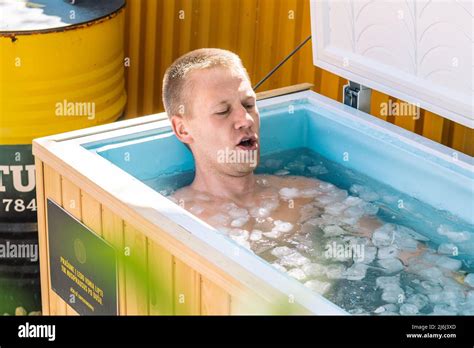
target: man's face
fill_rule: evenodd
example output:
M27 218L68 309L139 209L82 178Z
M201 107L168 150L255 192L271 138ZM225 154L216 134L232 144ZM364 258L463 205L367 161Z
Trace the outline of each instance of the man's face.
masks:
M191 117L185 115L183 122L189 134L189 143L196 161L203 168L208 168L223 174L234 176L243 176L252 172L258 164L259 156L259 127L260 123L259 114L256 104L256 96L246 76L225 67L215 67L194 72L189 75L193 86L188 96L188 104L190 108Z

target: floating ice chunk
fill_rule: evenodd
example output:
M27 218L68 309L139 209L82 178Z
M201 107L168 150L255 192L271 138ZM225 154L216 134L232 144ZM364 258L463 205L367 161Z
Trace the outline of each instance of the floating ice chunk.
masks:
M280 176L284 176L289 174L290 172L287 170L281 169L283 170L276 170L278 171L274 172L274 175Z
M355 184L350 187L350 191L351 193L359 195L363 200L368 202L373 201L380 199L379 195L375 192L369 188L358 184Z
M438 234L446 236L449 239L454 242L463 242L469 240L471 237L468 231L458 231L460 232L453 231L451 227L446 225L440 225L437 230Z
M346 269L346 267L342 264L333 264L326 266L326 276L330 279L342 279L344 278L343 274Z
M385 259L394 258L398 257L399 251L395 246L391 245L390 246L384 247L380 247L378 250L378 252L377 257L380 259Z
M282 256L280 260L280 263L284 266L296 267L301 266L307 263L310 263L310 260L296 251L292 253L287 255Z
M292 249L286 246L282 246L278 247L275 247L271 252L272 255L278 258L280 258L286 255L288 255L294 252L294 249Z
M216 226L224 226L229 224L230 222L230 217L227 215L220 213L218 213L210 218L209 221L211 225Z
M365 214L370 215L375 215L378 213L379 209L379 207L371 203L367 203L362 206L363 209Z
M270 215L270 211L267 209L263 207L255 207L250 210L250 215L255 218L265 218L269 216Z
M421 282L421 288L420 290L425 294L432 294L439 293L442 291L442 287L436 282L426 280Z
M293 268L287 272L289 276L290 276L300 281L302 281L306 279L306 275L304 271L302 269L298 268Z
M439 255L435 254L426 253L423 255L423 259L428 262L432 264L448 270L455 271L459 270L462 266L462 262L459 260L453 259L443 255Z
M387 287L383 292L381 297L383 301L390 303L398 303L402 302L405 297L405 294L402 288L398 286L390 286L392 287Z
M303 172L305 169L305 165L303 162L297 161L292 161L285 166L285 169L287 169L294 172Z
M249 218L248 216L243 216L245 217L240 217L235 219L231 222L231 226L234 227L241 227L245 225L248 222Z
M287 269L283 266L277 263L272 263L271 265L275 268L281 271L286 273L287 271Z
M378 264L384 269L386 273L395 273L400 271L404 269L404 267L402 263L399 259L395 258L390 258L388 259L384 259L378 260Z
M249 236L249 232L247 230L239 229L233 229L228 233L229 237L241 245L248 244L247 241Z
M425 295L417 293L417 294L410 296L406 301L407 304L411 304L415 306L418 310L419 311L423 309L429 302L429 298Z
M348 208L344 211L344 215L349 218L353 218L358 219L363 216L364 212L364 211L361 207L357 206L353 206Z
M201 214L204 210L204 208L198 205L193 205L193 206L189 208L189 211L194 214L197 215Z
M438 253L441 254L456 256L458 255L459 251L458 252L458 248L455 244L449 243L443 243L439 245L438 249Z
M354 252L353 257L354 262L362 263L364 264L368 264L372 262L375 258L377 253L377 248L372 246L365 246L362 250L362 255L355 254Z
M398 311L398 307L394 304L390 303L379 307L374 310L374 313L379 314L386 312L393 312Z
M399 286L400 284L400 276L398 275L394 276L382 276L377 278L376 281L376 286L379 288L384 289L391 286Z
M266 178L260 177L256 179L256 183L261 186L264 187L269 187L270 185L269 181Z
M301 267L307 277L315 277L320 276L325 274L326 270L325 266L315 263L306 263Z
M419 311L419 309L414 304L404 303L400 308L400 314L403 315L414 315L418 313Z
M433 314L438 315L457 315L458 311L454 308L448 305L444 304L438 304L434 306L433 310Z
M417 232L416 232L412 229L401 225L397 225L396 230L396 234L401 238L408 238L410 237L418 241L419 241L427 242L431 240L427 237Z
M330 283L321 281L314 279L312 280L310 280L304 283L305 286L318 293L322 295L326 293L330 288Z
M323 175L328 173L328 172L327 168L322 165L317 165L313 166L309 166L308 169L310 172L312 174L316 176L319 175Z
M250 234L249 239L252 241L256 241L261 240L263 232L259 230L252 230Z
M300 190L300 193L301 197L306 198L313 198L321 194L321 192L316 188L308 188L306 189Z
M266 168L273 169L279 169L283 163L283 161L282 160L274 159L267 159L264 164Z
M332 184L327 182L321 182L320 181L319 186L320 191L324 192L328 192L332 191L337 188Z
M396 227L392 224L385 224L375 230L372 236L372 241L375 246L379 247L388 246L392 244L394 239L394 237L393 233Z
M296 198L300 195L299 189L295 188L291 188L286 187L282 188L279 191L280 196L284 199L287 200L291 199Z
M319 208L315 206L315 205L311 203L312 204L307 204L303 206L300 210L300 217L299 222L304 222L310 219L316 217L314 216L319 216L320 212Z
M472 287L474 287L474 273L469 273L469 275L468 273L464 279L464 283Z
M327 237L333 237L343 235L347 233L345 230L340 227L336 225L329 225L322 228L324 232L324 236Z
M348 196L343 202L346 206L357 206L362 204L363 202L360 198L352 196Z
M332 215L338 215L342 213L347 207L343 203L339 202L334 202L336 203L329 204L329 205L325 207L325 212Z
M273 230L284 233L290 232L293 228L294 227L293 224L279 220L275 220L274 223L275 227L271 230Z
M354 263L351 267L346 269L343 273L343 277L349 280L353 280L356 281L361 280L365 278L368 266L364 264L360 263Z
M228 214L234 219L244 217L248 217L249 215L247 210L242 208L236 207L234 207L228 210Z
M281 236L281 232L280 232L276 230L273 230L269 232L264 232L263 235L268 238L275 239L279 238Z
M423 269L422 269L417 272L418 275L427 280L429 280L436 283L440 283L441 284L443 276L442 272L439 268L435 267L428 267Z
M263 201L262 202L261 207L271 212L272 211L279 207L279 200L277 199L267 199Z

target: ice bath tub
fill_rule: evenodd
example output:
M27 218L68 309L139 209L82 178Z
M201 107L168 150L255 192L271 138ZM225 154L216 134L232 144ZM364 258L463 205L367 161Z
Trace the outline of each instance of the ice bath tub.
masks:
M283 313L348 314L344 310L238 245L163 196L150 186L157 187L157 178L168 178L173 173L193 170L192 154L172 135L165 114L159 114L34 140L33 148L36 159L43 312L51 314L77 314L72 305L66 303L51 286L51 267L48 239L47 200L51 199L113 247L117 255L117 314L196 314ZM259 101L261 120L262 155L299 148L307 148L346 168L363 174L433 207L453 221L461 220L472 238L462 243L461 250L468 264L474 255L474 239L472 227L474 223L474 167L472 158L310 91L305 91ZM443 242L443 237L433 229L429 238L438 243ZM127 263L129 255L136 256L132 264Z

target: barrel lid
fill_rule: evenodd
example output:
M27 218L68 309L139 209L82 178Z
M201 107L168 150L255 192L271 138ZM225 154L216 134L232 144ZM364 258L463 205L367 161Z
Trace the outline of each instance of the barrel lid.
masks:
M78 25L94 21L107 16L122 8L125 4L125 0L109 0L105 1L99 0L36 0L32 1L20 0L0 0L0 33L15 33L43 31L53 31L56 29L66 29L72 26Z
M313 64L350 80L419 106L470 128L474 128L474 70L473 66L474 44L474 13L472 0L451 0L427 2L411 1L375 1L369 2L357 0L336 1L320 0L311 0L311 17L313 52Z

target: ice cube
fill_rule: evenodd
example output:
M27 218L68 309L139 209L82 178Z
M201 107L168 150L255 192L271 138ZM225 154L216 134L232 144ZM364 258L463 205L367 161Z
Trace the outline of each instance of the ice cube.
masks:
M354 218L358 219L363 216L364 212L364 211L361 207L357 206L353 206L348 208L344 211L344 216L348 217L349 218Z
M375 246L379 247L388 246L392 244L394 239L394 235L393 235L395 228L396 227L392 224L385 224L375 230L372 236L372 241Z
M270 211L267 209L263 207L255 207L250 210L250 215L255 218L265 218L269 216L270 216Z
M279 220L275 220L274 223L275 227L271 230L273 230L284 233L290 232L293 228L294 227L293 224Z
M247 230L239 229L232 229L229 233L229 237L235 241L240 244L247 244L243 242L246 242L249 236L249 232Z
M283 163L283 161L282 160L274 159L267 159L264 164L266 168L273 169L279 169Z
M333 237L343 235L347 233L347 232L340 227L336 225L329 225L322 228L324 232L324 236L327 237Z
M419 311L423 309L429 302L429 298L425 295L417 293L409 297L406 301L407 304L411 304L415 306L418 310Z
M375 258L377 253L377 248L372 246L365 246L362 250L362 255L357 254L353 254L353 258L354 262L362 263L367 264L371 263Z
M405 294L402 288L398 286L387 286L384 290L381 297L383 301L390 303L401 303L403 302L405 298Z
M365 278L368 266L364 264L360 263L354 263L351 267L346 269L347 270L343 273L343 277L349 280L359 281Z
M412 229L405 226L399 225L397 225L396 229L401 238L408 238L410 237L418 241L422 241L427 242L431 240L427 237L417 232L416 232Z
M414 315L418 313L419 311L419 309L414 304L404 303L400 308L400 314L403 315Z
M283 189L282 187L279 191L280 196L285 200L293 199L298 197L300 194L299 189L295 188L291 188L285 187Z
M455 244L449 243L443 243L439 245L438 249L438 253L441 254L456 256L458 255L459 251L458 252L458 248Z
M241 227L245 225L248 222L249 218L248 216L243 216L245 217L240 217L233 220L232 219L231 226L234 227Z
M294 252L294 249L292 249L286 246L282 246L278 247L275 247L271 252L272 255L278 258L280 258L286 255L288 255Z
M398 275L394 276L382 276L377 278L376 281L376 287L384 289L390 286L399 286L400 284L400 276Z
M464 283L470 286L470 287L474 287L474 273L470 273L466 275L464 279Z
M312 280L310 280L304 283L305 286L318 293L322 295L326 293L330 288L330 283L321 281L314 279Z
M319 186L320 191L324 192L328 192L332 191L336 188L333 184L326 182L321 182L320 181Z
M459 270L462 266L462 262L459 260L450 258L446 256L442 255L432 254L427 252L422 256L423 260L427 261L427 262L445 269L452 270L450 271L455 271Z
M390 258L388 259L384 259L378 260L378 264L384 269L386 273L394 273L399 272L404 269L404 267L402 263L399 259L395 258Z
M316 188L308 188L300 191L300 193L301 197L306 198L313 198L321 194L321 192Z
M398 257L399 252L398 248L392 245L385 247L380 247L378 250L377 257L380 259L385 259L394 258Z
M292 161L285 166L285 169L287 169L294 172L303 172L305 169L305 164L299 161Z
M274 230L270 231L272 232L264 232L263 235L268 238L275 239L279 238L281 236L281 232Z
M322 165L316 165L314 166L309 166L308 169L311 173L312 174L316 176L321 175L327 174L328 172L328 170Z
M215 215L214 215L209 219L210 225L215 226L224 226L229 224L230 222L230 218L228 215L220 213L219 213Z
M374 204L370 203L367 203L362 206L363 209L365 214L368 215L376 215L378 212L379 211L379 207Z
M247 210L242 208L236 207L234 207L228 210L228 214L234 219L244 217L248 217L249 215Z
M325 266L315 263L306 263L301 267L307 277L315 277L320 276L325 274L326 270Z
M346 267L342 264L331 264L327 266L326 267L326 276L330 279L342 279L344 278L343 274L346 269Z
M256 241L261 240L262 236L262 231L258 230L252 230L250 235L249 238L252 241Z
M445 304L438 304L434 306L433 310L433 314L438 315L457 315L458 312L457 309Z
M389 313L392 312L398 311L398 307L394 304L390 303L379 307L374 310L374 313L379 314L389 312Z
M289 174L290 172L287 170L282 169L280 170L276 170L278 171L274 172L274 175L279 176L284 176Z
M290 276L300 281L302 281L306 279L306 275L304 271L302 269L298 268L293 268L287 272L289 276Z
M342 213L347 207L343 203L339 202L335 202L335 203L330 204L325 207L325 213L333 215L338 215Z
M189 210L190 212L196 215L197 215L201 214L204 210L204 208L198 205L194 205L189 208Z
M470 233L466 231L458 231L460 232L453 231L451 227L446 225L440 225L437 230L438 234L446 236L446 237L452 241L457 243L466 241L470 239L471 237Z
M283 266L277 263L272 263L271 265L275 268L281 271L286 273L287 269Z
M310 260L306 257L299 253L299 252L296 251L292 253L281 257L280 262L283 266L287 266L294 267L301 266L307 263L310 263Z

